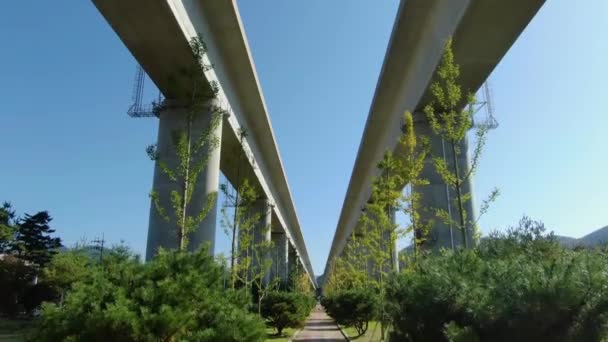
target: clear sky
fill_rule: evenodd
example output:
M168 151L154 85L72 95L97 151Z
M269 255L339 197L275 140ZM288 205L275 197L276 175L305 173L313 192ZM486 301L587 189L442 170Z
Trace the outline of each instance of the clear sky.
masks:
M125 115L130 102L135 63L130 54L89 1L57 1L21 0L0 4L0 145L2 149L0 168L0 200L10 200L19 213L49 210L59 235L70 245L82 238L90 240L103 234L109 242L125 241L140 253L145 250L153 165L145 155L145 147L156 140L157 119L131 119ZM524 213L542 221L557 233L577 237L608 224L608 160L607 156L608 102L608 1L586 0L575 4L570 0L549 0L490 77L500 127L492 132L475 183L475 193L479 200L497 185L503 193L482 223L483 231L514 225ZM396 0L319 0L297 1L273 0L239 0L240 10L315 273L322 273L353 166L398 4ZM218 227L217 251L227 251L228 243Z

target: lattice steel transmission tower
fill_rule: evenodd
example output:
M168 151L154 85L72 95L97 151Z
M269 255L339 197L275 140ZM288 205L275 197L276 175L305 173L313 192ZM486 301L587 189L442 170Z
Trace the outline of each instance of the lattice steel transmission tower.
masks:
M495 129L499 126L498 122L494 116L494 105L492 96L492 92L489 81L487 79L482 86L481 91L482 101L478 101L474 107L473 116L473 125L476 127L485 127L488 129ZM483 110L483 112L479 115L476 114Z

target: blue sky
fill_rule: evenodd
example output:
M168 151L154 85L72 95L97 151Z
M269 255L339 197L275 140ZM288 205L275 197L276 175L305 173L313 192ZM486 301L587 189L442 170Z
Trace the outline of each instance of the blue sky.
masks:
M135 61L89 1L46 2L26 0L7 2L0 7L0 40L3 44L0 60L0 144L3 153L0 168L0 200L10 200L20 213L49 209L58 233L69 245L83 238L90 240L103 234L110 243L123 240L141 253L145 247L153 164L146 158L145 147L156 140L156 119L131 119L125 114L129 105ZM492 132L474 186L478 200L497 185L503 193L482 222L483 231L514 225L524 213L542 221L557 233L577 237L608 224L607 138L608 78L608 1L586 0L584 6L574 6L570 0L550 0L544 6L491 76L496 112L501 127ZM328 1L240 0L240 10L315 272L322 273L339 215L396 12L398 1ZM227 241L218 227L217 250L227 250Z

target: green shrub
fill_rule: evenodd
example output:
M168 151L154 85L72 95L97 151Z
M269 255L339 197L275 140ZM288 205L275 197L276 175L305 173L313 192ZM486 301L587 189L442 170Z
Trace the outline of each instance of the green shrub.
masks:
M277 292L270 292L262 301L261 312L263 317L267 320L270 325L276 329L278 335L282 335L284 329L288 327L294 328L300 326L304 323L312 308L310 297L302 294L290 292Z
M524 218L518 228L509 230L506 234L493 234L476 249L456 252L444 251L421 260L415 269L406 271L391 279L387 288L387 301L396 341L541 341L600 341L607 336L608 308L608 256L599 250L583 250L574 251L561 247L552 236L544 234L544 227L540 223Z
M225 291L222 286L222 270L204 249L196 253L172 252L161 251L153 261L143 264L128 255L117 254L104 259L104 263L92 269L90 276L72 285L72 290L67 294L63 306L45 303L39 327L35 334L35 341L238 341L260 341L264 339L265 329L262 320L243 309L250 299L241 293Z
M374 319L377 315L379 307L377 296L371 290L365 289L352 289L338 292L328 297L324 298L322 303L328 314L339 324L354 327L360 336L364 334L367 330L369 322Z

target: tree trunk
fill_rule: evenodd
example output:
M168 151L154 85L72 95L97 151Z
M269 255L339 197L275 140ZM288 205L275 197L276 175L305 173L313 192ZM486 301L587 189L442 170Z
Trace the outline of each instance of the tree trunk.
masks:
M459 170L456 152L456 141L450 141L452 152L454 171L456 179L456 183L455 185L458 204L459 217L462 236L464 247L468 249L467 233L467 229L464 217L463 211L463 207L461 189L461 185L462 183L460 179Z
M187 116L187 160L185 173L184 177L182 199L182 211L180 220L181 222L179 229L179 250L184 251L186 248L186 220L188 200L189 182L189 176L191 156L191 118L189 113Z

